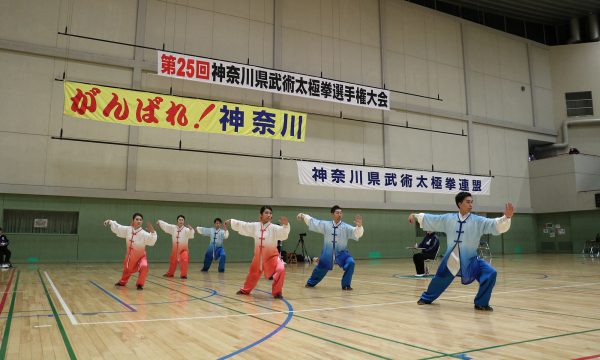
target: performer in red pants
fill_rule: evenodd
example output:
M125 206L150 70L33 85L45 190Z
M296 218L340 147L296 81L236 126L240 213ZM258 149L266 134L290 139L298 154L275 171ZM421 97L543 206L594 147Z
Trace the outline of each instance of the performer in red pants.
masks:
M139 276L136 284L138 290L142 290L148 273L148 266L145 248L146 245L153 247L157 240L157 235L151 223L147 224L147 231L142 229L143 219L143 215L139 213L134 213L132 219L132 226L124 226L119 224L113 220L105 220L104 225L106 226L110 225L111 230L119 237L126 239L127 252L124 261L122 278L114 285L119 286L125 286L130 276L135 272L139 272Z

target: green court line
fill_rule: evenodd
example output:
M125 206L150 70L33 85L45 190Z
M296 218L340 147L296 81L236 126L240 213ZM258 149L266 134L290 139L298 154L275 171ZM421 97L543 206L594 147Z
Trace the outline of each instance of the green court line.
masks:
M2 341L2 344L0 348L0 359L5 359L7 350L8 341L12 320L14 309L15 302L19 280L20 274L20 270L17 271L17 276L13 290L13 294L6 322L5 329Z
M50 295L44 282L39 269L38 268L37 272L43 286L46 295L52 310L53 314L58 326L64 343L68 352L70 359L76 359L73 349L68 338L61 321L59 316L53 303Z
M393 359L380 355L361 349L329 339L325 338L296 329L286 325L285 329L293 331L315 338L341 346L382 359L391 360ZM248 314L241 311L234 309L228 307L223 305L206 300L206 299L199 298L197 299L229 310L241 314ZM246 303L267 309L272 310L271 308L266 307L258 305L252 302L247 302L237 299L220 294L217 292L218 295L225 298L236 300L240 303ZM197 298L194 296L186 293L179 290L174 289L153 281L148 281L155 284L166 288L170 290L179 292L190 297ZM252 315L248 315L250 317L275 325L279 325L278 323L263 319L257 316ZM172 280L162 279L170 282L175 284L182 285L182 284Z
M571 317L577 318L581 318L589 320L600 320L600 318L588 317L579 315L575 315L562 313L548 311L523 308L507 306L499 305L494 305L494 307L516 310L521 310L519 311L538 313L552 315ZM440 299L443 301L455 302L460 303L465 303L467 302L451 299Z
M600 327L596 329L584 330L583 331L573 332L562 334L543 337L513 342L486 347L462 351L446 355L452 357L457 355L488 350L504 347L526 343L534 342L549 339L562 337L582 334L600 331ZM446 356L435 356L433 357L421 358L421 360L441 358Z

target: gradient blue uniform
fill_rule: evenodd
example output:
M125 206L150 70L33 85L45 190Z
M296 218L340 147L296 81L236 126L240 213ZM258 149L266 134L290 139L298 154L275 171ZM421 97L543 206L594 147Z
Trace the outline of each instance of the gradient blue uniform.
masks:
M333 270L334 263L336 263L345 271L341 281L342 288L350 287L355 265L354 259L350 254L348 250L348 239L358 241L359 237L356 237L354 233L356 228L346 223L341 222L336 225L331 221L324 221L311 218L308 224L310 231L320 233L324 235L324 246L319 261L307 283L310 286L315 286L322 280L329 270Z
M462 284L469 284L476 280L481 284L474 301L477 306L488 306L492 291L496 281L496 270L477 256L477 249L482 235L486 234L499 235L500 233L497 229L496 219L490 219L470 213L464 221L460 220L458 213L451 213L442 215L435 215L425 214L421 225L425 231L436 231L446 233L448 240L448 247L435 276L429 285L427 291L421 295L421 299L430 303L438 298L454 279L454 275L450 272L447 266L448 260L455 248L458 247L460 263L460 269L456 276L460 276Z
M219 260L218 272L225 272L226 253L223 247L223 243L225 236L225 231L221 229L209 228L198 227L197 230L199 234L210 237L210 242L205 254L204 265L201 271L208 271L211 265L213 260Z

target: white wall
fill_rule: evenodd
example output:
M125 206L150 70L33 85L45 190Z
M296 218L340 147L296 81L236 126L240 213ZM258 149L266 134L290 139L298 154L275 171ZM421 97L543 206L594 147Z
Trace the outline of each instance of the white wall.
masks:
M551 57L552 83L554 87L553 100L553 106L556 128L561 129L563 122L568 119L577 119L582 117L567 118L566 111L565 92L592 91L592 95L594 107L594 115L590 118L599 119L600 111L600 75L598 63L600 56L600 43L591 43L557 46L550 48ZM575 147L583 153L596 155L600 155L600 125L569 128L569 147ZM568 152L568 147L562 151Z
M177 147L179 143L190 149L278 156L280 151L288 157L362 163L399 167L494 175L491 195L477 200L484 211L496 211L509 199L525 212L531 210L527 153L527 139L553 140L556 110L552 109L554 80L550 75L550 50L543 46L400 0L201 0L184 2L151 0L65 1L5 0L0 5L0 158L5 171L0 172L0 191L67 195L240 203L307 204L323 206L336 202L348 207L454 209L450 196L328 189L298 186L294 161L105 145L50 139L62 132L67 137ZM62 115L62 83L55 81L65 71L67 79L167 93L171 87L174 94L278 107L321 114L309 116L305 144L122 126L70 118ZM441 101L393 93L390 113L293 97L169 79L154 74L156 51L145 49L137 59L133 47L56 35L67 27L70 33L160 48L227 60L316 75L427 96L442 97ZM340 110L344 117L371 121L367 123L339 118Z

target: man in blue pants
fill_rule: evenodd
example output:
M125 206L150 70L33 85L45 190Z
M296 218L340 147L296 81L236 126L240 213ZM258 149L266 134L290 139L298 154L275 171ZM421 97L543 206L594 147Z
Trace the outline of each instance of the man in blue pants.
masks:
M304 287L314 287L322 280L329 270L333 270L334 263L336 263L345 271L341 282L342 290L353 290L351 284L355 263L353 258L348 251L348 239L352 239L356 241L363 235L362 218L360 215L356 215L354 221L356 226L354 227L346 223L342 222L343 211L337 204L330 209L332 221L328 221L315 219L306 214L300 213L296 216L298 220L302 220L309 226L308 230L324 234L324 244L322 252L317 265Z
M229 234L227 227L220 218L215 218L213 224L215 225L211 228L206 228L198 226L196 229L198 234L210 237L210 242L205 254L204 265L201 271L206 273L209 269L213 260L219 260L218 272L224 272L225 270L226 254L223 245L223 241L228 238Z
M477 256L477 250L482 234L498 235L509 230L514 209L510 202L505 205L504 216L494 219L490 219L472 214L473 199L471 194L467 192L461 192L455 196L455 202L459 209L459 213L451 213L440 215L434 215L421 213L409 215L409 224L416 219L425 231L445 232L448 239L448 248L435 276L419 300L418 305L430 304L440 296L450 284L456 276L460 276L462 284L466 285L476 280L480 283L479 289L474 301L476 310L493 311L493 307L488 306L496 279L496 270Z

